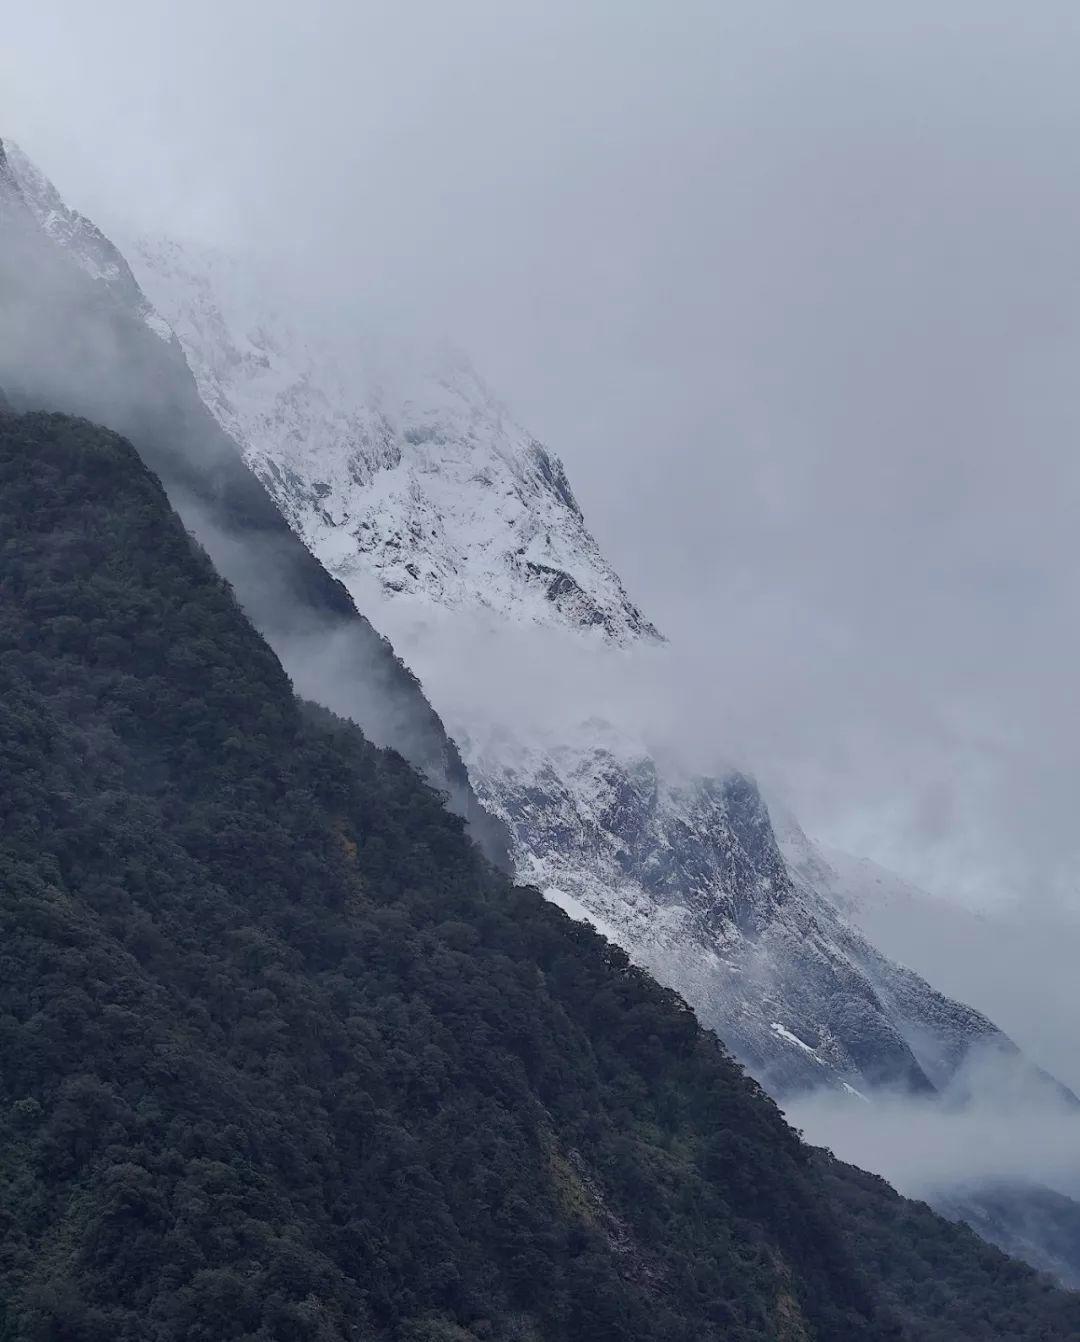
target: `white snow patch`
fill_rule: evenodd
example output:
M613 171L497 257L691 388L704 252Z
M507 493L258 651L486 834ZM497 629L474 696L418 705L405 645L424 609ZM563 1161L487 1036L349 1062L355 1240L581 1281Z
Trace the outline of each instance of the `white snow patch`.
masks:
M818 1062L822 1061L815 1050L796 1035L778 1022L772 1022L770 1028L778 1037L806 1052Z
M619 939L614 928L590 911L586 906L569 894L554 887L550 887L543 891L545 898L562 909L574 920L588 924L610 941L618 943Z
M152 307L148 307L143 314L143 319L148 328L156 335L166 343L171 343L175 338L172 328Z

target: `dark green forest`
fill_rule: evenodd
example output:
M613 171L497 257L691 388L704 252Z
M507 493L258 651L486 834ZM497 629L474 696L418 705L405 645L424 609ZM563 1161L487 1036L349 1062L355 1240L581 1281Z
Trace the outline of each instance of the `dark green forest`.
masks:
M162 488L123 439L78 419L0 413L0 1338L5 1342L210 1342L219 1339L392 1339L396 1342L724 1342L886 1339L1078 1339L1080 1301L868 1176L803 1145L772 1103L677 997L628 964L625 954L486 863L440 800L399 756L372 747L355 727L296 699L281 667L168 507Z

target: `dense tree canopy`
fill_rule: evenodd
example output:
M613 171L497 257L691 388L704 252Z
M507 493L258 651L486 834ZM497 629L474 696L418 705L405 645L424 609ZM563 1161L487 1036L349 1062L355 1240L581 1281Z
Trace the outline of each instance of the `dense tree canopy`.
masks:
M485 864L438 798L397 755L374 749L354 727L295 699L287 679L126 442L85 422L46 414L0 419L0 1338L82 1342L215 1342L219 1339L399 1339L403 1342L703 1342L707 1339L1062 1338L1080 1335L1080 1297L1069 1296L883 1185L803 1146L773 1105L675 996L629 965L623 953Z

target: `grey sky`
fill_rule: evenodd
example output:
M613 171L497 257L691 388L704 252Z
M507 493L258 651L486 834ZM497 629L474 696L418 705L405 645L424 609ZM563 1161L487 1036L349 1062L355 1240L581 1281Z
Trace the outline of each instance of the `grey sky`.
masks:
M803 3L346 3L257 0L39 0L7 12L0 61L0 122L92 216L260 246L348 305L399 310L458 339L518 416L564 457L592 527L642 605L696 663L703 721L736 728L759 773L786 791L808 828L968 899L1076 897L1080 715L1076 714L1080 390L1080 11L1073 2Z

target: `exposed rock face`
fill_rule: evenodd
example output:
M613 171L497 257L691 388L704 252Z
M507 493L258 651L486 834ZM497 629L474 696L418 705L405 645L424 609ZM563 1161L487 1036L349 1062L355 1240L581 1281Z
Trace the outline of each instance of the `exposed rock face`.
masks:
M608 729L601 743L574 748L558 745L466 754L479 795L510 827L518 872L574 914L594 922L664 981L675 984L768 1088L780 1095L825 1084L862 1092L883 1084L921 1093L949 1084L973 1049L1014 1047L981 1013L943 997L916 975L880 955L823 893L787 864L774 835L767 809L754 783L738 773L718 779L672 777L659 771L654 760Z

